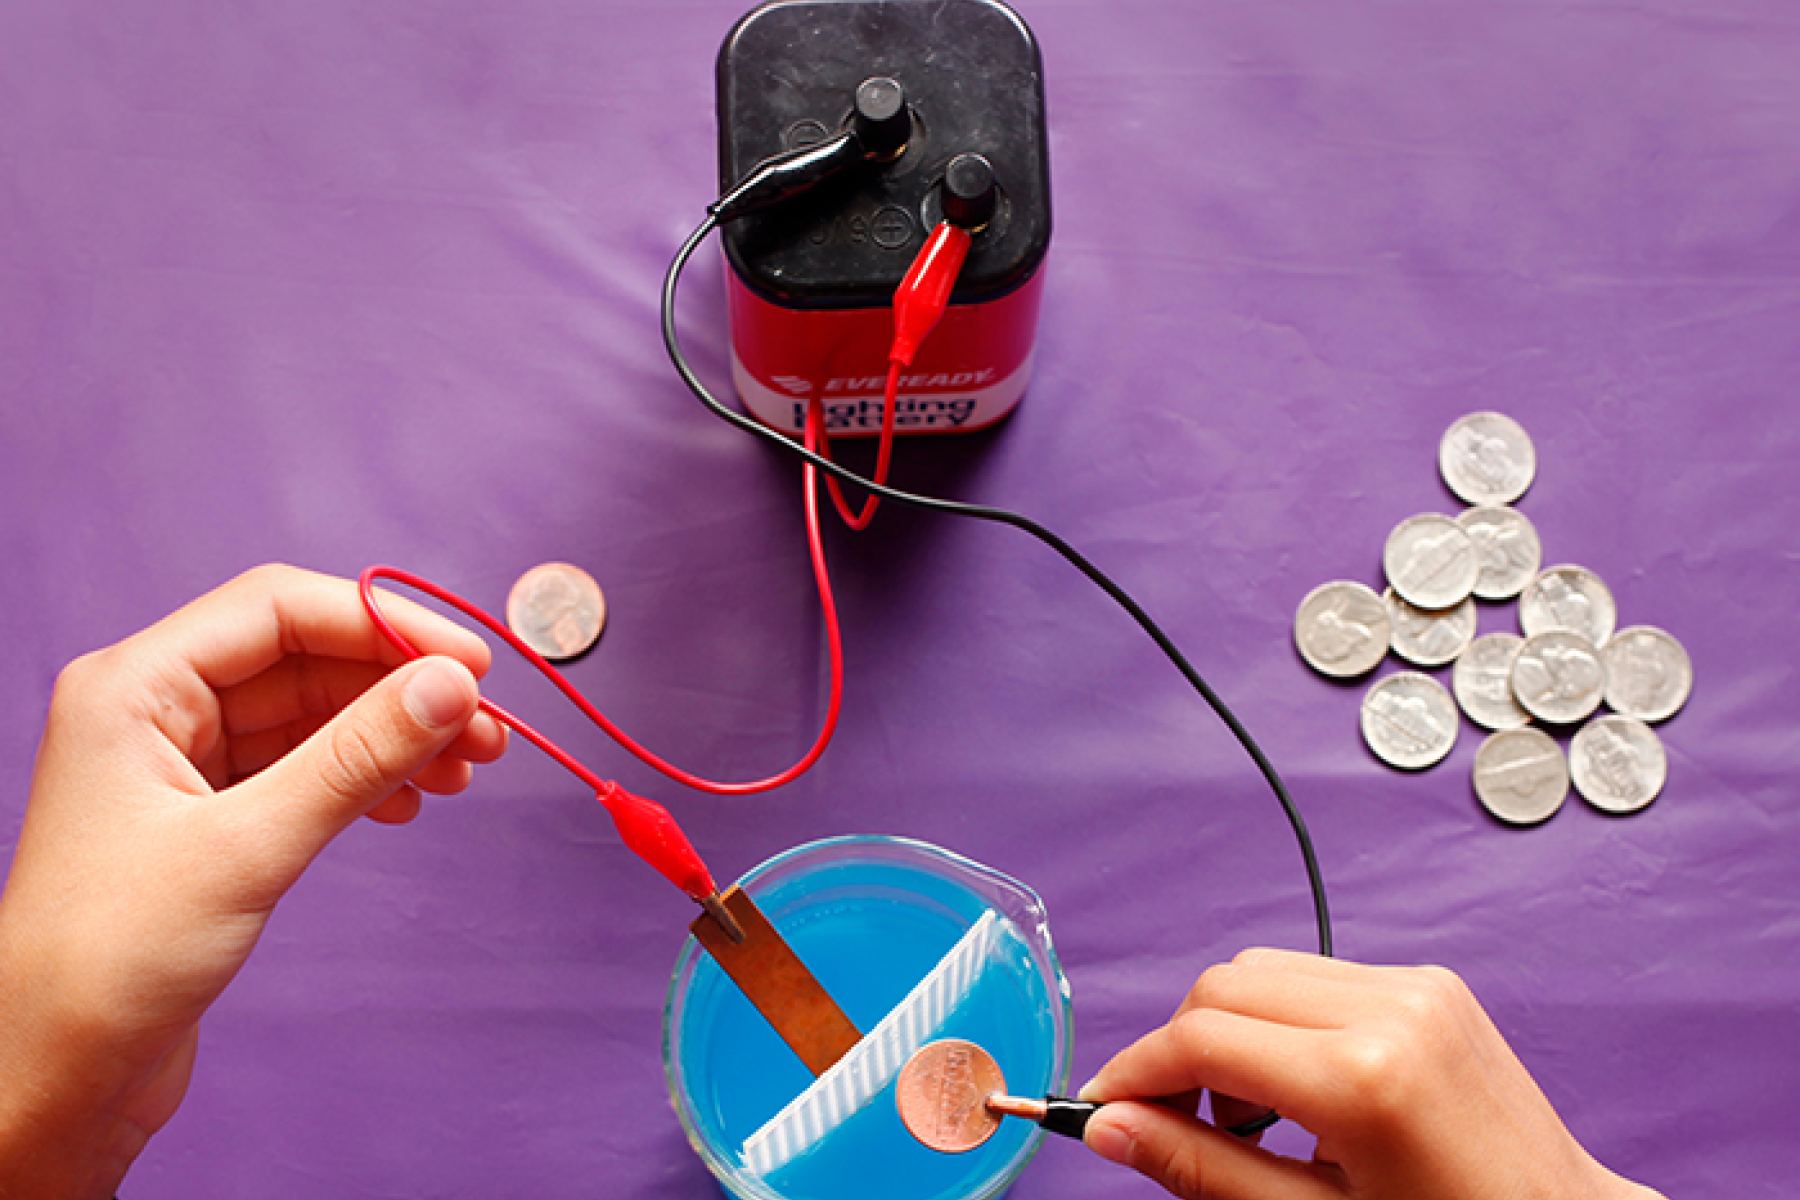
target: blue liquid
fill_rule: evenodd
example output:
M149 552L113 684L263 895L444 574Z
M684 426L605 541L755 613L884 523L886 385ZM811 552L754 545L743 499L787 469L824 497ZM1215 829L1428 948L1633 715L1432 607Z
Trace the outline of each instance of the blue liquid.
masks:
M868 1032L950 951L987 906L984 900L933 874L904 864L861 861L831 864L758 893L757 902L859 1029ZM695 1110L699 1134L726 1160L742 1168L744 1142L813 1081L813 1076L708 956L696 964L680 1019L677 1071ZM1043 1136L1032 1122L1008 1119L986 1144L964 1155L946 1155L929 1150L910 1136L898 1118L891 1082L866 1105L798 1158L768 1174L765 1184L791 1200L959 1200L980 1190ZM981 1045L995 1057L1013 1094L1041 1096L1064 1081L1052 1078L1056 1036L1051 997L1027 947L1005 921L997 945L975 983L933 1037L960 1037Z

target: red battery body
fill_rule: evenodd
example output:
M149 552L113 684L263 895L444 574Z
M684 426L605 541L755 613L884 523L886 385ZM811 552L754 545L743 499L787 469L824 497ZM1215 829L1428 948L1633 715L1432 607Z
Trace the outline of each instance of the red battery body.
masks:
M993 218L975 235L945 316L900 376L894 420L896 434L965 432L986 427L1007 416L1023 397L1031 372L1051 222L1041 56L1028 27L998 0L778 0L754 10L734 27L721 49L717 69L721 193L769 156L826 139L846 125L855 90L866 78L891 77L903 88L912 124L906 147L891 163L869 162L779 208L731 222L722 229L735 386L746 411L774 429L799 435L808 403L820 402L832 436L875 435L880 429L893 326L891 297L941 214L944 166L959 154L981 154L992 165L999 194Z

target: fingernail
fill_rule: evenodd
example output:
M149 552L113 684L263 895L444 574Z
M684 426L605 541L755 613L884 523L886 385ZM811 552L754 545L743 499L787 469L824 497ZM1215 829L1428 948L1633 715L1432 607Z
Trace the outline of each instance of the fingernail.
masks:
M1107 1120L1103 1120L1096 1116L1087 1126L1084 1136L1084 1141L1092 1151L1104 1159L1117 1164L1126 1166L1132 1138L1127 1130Z
M1081 1087L1076 1094L1077 1099L1088 1101L1099 1099L1096 1093L1096 1086L1098 1082L1098 1075Z
M468 715L468 691L463 672L450 662L442 659L429 659L408 680L403 692L403 702L411 714L425 727L435 729L445 727L463 719Z

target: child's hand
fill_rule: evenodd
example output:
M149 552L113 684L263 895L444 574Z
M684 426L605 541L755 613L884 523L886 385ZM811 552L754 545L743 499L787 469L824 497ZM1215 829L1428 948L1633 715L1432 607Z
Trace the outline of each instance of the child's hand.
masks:
M285 567L263 567L245 574L125 642L71 663L58 680L35 770L27 814L0 911L0 1198L109 1197L147 1138L172 1116L190 1081L199 1018L242 966L277 901L332 838L361 815L396 824L419 812L421 790L450 794L467 786L475 763L492 761L505 750L505 729L475 707L489 649L479 637L415 605L387 597L383 611L428 658L403 665L369 620L353 583Z
M1110 1101L1087 1126L1086 1141L1099 1155L1140 1170L1185 1200L1498 1200L1655 1196L1605 1170L1576 1142L1463 982L1446 969L1371 967L1285 951L1251 950L1203 974L1170 1022L1122 1052L1081 1092L1084 1099ZM1271 1107L1317 1136L1312 1162L1280 1157L1221 1131L1174 1107L1131 1100L1196 1095L1215 1088L1215 1116L1230 1126Z

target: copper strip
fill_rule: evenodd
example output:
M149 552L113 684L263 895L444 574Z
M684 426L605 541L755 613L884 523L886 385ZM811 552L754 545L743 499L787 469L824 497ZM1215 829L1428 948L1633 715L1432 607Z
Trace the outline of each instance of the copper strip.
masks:
M703 912L690 926L690 931L815 1076L822 1074L860 1041L861 1034L746 893L735 885L723 893L720 901L741 928L743 939L736 942L712 915Z

